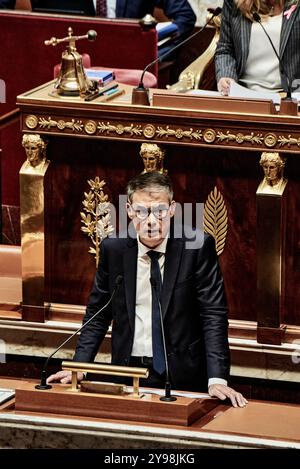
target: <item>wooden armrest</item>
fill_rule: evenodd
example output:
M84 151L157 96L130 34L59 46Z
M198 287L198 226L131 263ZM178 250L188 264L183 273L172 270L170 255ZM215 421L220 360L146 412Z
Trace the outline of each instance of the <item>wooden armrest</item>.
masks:
M220 29L221 19L219 14L218 16L214 18L212 24L217 29L211 42L207 48L202 54L180 73L178 81L175 84L167 86L168 89L179 92L183 92L194 89L198 89L204 74L207 69L212 62L213 61L216 48L220 33Z

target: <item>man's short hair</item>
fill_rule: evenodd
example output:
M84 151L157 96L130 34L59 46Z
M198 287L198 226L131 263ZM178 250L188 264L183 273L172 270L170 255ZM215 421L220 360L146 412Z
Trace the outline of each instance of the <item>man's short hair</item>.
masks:
M158 172L154 171L140 174L131 179L127 185L127 195L130 202L132 202L132 198L133 194L137 191L142 191L148 189L154 189L158 191L164 191L168 193L170 204L173 199L173 190L171 181L168 175Z

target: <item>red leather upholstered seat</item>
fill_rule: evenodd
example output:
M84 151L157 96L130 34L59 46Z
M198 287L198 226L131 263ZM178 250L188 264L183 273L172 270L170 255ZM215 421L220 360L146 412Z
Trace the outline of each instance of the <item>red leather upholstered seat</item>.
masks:
M139 84L142 72L142 70L136 69L127 69L110 67L106 67L96 66L92 67L91 64L90 56L86 53L82 54L84 68L88 68L106 70L113 70L115 74L116 81L120 83L136 86ZM153 88L157 87L157 79L154 74L146 71L143 82L146 88ZM56 64L54 68L54 78L57 78L60 70L60 64Z

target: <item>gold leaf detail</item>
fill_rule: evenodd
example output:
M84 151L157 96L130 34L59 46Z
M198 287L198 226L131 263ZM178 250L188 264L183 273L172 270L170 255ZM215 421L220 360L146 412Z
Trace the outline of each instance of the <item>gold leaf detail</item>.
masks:
M225 204L222 194L218 191L217 187L214 187L214 190L210 192L204 207L204 230L213 236L215 240L217 255L219 256L224 250L226 240L228 224L227 210Z
M48 119L41 117L38 122L39 126L44 129L45 127L49 130L53 127L57 127L57 129L63 131L66 129L70 129L73 131L81 132L83 128L83 126L82 121L77 120L73 119L70 121L64 122L66 121L62 120L57 121L50 118L52 117L48 117Z
M97 176L94 180L90 179L87 182L91 190L88 192L84 192L84 199L82 203L83 207L83 212L80 212L81 222L83 225L81 229L90 239L92 243L88 252L94 255L96 260L96 266L98 266L100 255L100 245L103 239L113 233L114 229L113 225L111 223L110 205L108 201L108 195L103 192L103 188L106 183Z
M254 132L249 133L251 134L245 135L241 133L233 134L228 131L225 133L221 132L223 131L218 131L217 134L217 140L220 142L228 141L226 142L234 141L239 144L243 144L245 142L249 142L252 144L262 144L263 142L263 138L262 134L256 134L255 136Z

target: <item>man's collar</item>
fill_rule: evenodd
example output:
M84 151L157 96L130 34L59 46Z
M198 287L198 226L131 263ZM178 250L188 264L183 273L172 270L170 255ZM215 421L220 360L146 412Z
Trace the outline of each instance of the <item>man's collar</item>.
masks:
M156 247L152 249L152 248L146 246L140 241L139 236L137 236L138 248L138 257L142 257L143 255L147 254L148 251L151 250L159 252L165 254L166 250L167 243L169 238L168 237L164 238L162 242Z

